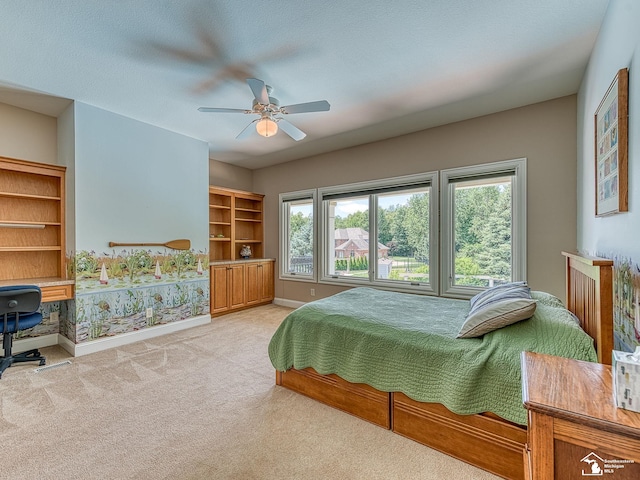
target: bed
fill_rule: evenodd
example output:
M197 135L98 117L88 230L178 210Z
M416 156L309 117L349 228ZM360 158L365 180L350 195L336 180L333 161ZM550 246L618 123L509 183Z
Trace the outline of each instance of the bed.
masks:
M520 379L520 351L526 350L603 362L610 358L612 348L611 261L565 253L567 268L567 305L573 316L553 297L543 292L532 292L537 305L533 318L496 330L479 338L455 339L469 308L468 301L392 293L366 288L355 289L305 305L287 317L272 339L268 352L276 370L276 384L306 395L506 478L524 478L523 455L526 439L526 412L522 405Z

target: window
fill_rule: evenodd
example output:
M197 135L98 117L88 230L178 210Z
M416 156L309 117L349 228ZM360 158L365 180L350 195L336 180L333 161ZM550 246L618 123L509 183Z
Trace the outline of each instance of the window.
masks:
M437 192L436 173L430 173L319 189L319 199L321 207L321 220L320 235L322 258L321 281L329 283L372 285L408 291L435 292L437 287L437 229L432 228L437 219Z
M280 195L280 227L281 265L280 278L294 278L302 280L315 281L314 240L316 236L316 231L314 218L315 190L308 190Z
M476 293L481 289L502 283L526 279L526 159L515 160L441 171L442 199L442 294L467 297Z
M511 281L526 280L526 158L444 170L436 172L281 194L281 267L280 278L313 281L351 286L372 286L400 291L469 298L485 288Z

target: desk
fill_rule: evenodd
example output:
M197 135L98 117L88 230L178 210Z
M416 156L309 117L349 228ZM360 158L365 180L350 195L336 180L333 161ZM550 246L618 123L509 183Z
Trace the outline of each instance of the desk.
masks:
M529 468L525 467L531 480L564 480L594 478L621 480L640 478L640 414L617 408L614 401L612 385L612 371L610 366L527 352L522 352L523 400L528 412L528 452Z
M0 286L25 285L34 285L40 287L42 292L42 303L49 302L72 299L74 296L74 280L69 280L53 277L49 277L45 278L35 278L20 280L0 280Z

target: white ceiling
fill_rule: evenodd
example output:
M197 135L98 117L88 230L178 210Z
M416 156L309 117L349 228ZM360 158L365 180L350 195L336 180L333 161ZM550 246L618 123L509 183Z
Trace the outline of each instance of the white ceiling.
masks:
M0 101L56 117L72 99L209 142L211 158L249 168L255 168L416 131L430 127L576 93L609 0L214 0L1 0L0 5ZM251 115L199 113L198 106L250 108L253 95L243 78L250 74L267 82L283 105L328 99L331 111L290 115L286 119L307 133L307 138L297 143L281 132L273 138L234 139L255 117Z

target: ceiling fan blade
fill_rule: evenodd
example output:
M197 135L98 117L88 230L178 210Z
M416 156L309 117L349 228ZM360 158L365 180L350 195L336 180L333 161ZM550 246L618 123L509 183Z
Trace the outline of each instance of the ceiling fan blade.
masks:
M251 110L241 109L224 108L206 107L200 107L197 109L201 112L210 113L242 113L247 114L252 112Z
M296 141L299 141L306 137L306 133L305 133L287 121L281 118L278 118L277 121L280 128L288 135Z
M255 128L250 128L260 119L256 119L246 126L236 137L236 139L243 139L248 137L253 133L255 133Z
M310 112L326 111L330 110L330 104L326 100L317 101L304 103L285 106L281 107L280 111L285 114L303 113Z
M247 78L246 80L252 91L256 100L260 103L264 105L269 105L270 102L267 90L264 81L254 78Z

